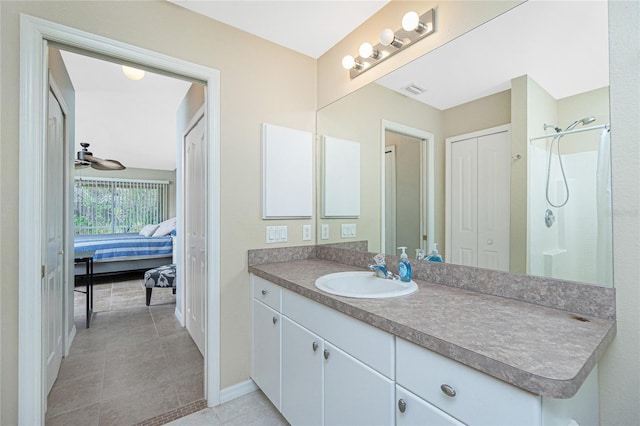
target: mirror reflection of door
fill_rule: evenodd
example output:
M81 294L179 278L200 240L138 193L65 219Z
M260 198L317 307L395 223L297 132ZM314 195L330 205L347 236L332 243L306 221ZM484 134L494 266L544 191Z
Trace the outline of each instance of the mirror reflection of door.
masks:
M416 248L424 248L421 229L425 229L421 216L421 194L422 140L409 136L386 130L385 135L385 253L399 255L398 246L406 246L408 256L415 257Z

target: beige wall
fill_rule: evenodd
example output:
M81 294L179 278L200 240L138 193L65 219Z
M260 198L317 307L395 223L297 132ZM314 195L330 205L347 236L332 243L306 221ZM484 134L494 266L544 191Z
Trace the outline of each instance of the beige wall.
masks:
M393 0L372 17L357 28L330 50L318 59L318 106L323 107L345 95L376 80L380 77L467 32L481 24L501 14L523 2L519 0L479 1L468 0L444 1L417 1ZM366 41L376 44L381 30L390 26L394 31L400 28L402 17L408 11L413 10L421 14L432 8L436 8L436 32L404 51L387 60L352 80L348 77L350 73L342 68L341 61L345 55L357 55L360 44Z
M469 133L502 125L509 124L511 120L511 91L508 90L491 95L451 108L444 110L444 132L445 138Z
M609 123L609 87L604 87L595 90L557 100L558 112L557 125L564 129L575 121L586 117L593 116L597 120L587 126L601 125ZM562 139L562 144L561 148L563 153L572 153L597 150L600 142L600 131L581 133L574 135L568 135ZM580 124L575 130L581 128Z
M167 2L22 2L2 1L0 26L2 109L0 176L2 210L0 234L1 282L0 286L1 322L1 364L2 409L0 424L11 425L17 422L18 273L17 269L18 221L18 183L19 13L25 13L220 70L221 88L221 218L222 222L221 245L221 335L222 343L221 366L221 386L225 387L247 380L249 373L250 322L249 285L247 269L247 249L265 247L265 222L261 220L260 206L261 184L261 122L267 122L308 131L314 131L316 102L316 62L312 59L186 10ZM289 225L289 245L302 245L302 223L314 223L309 221L279 221Z
M609 5L610 83L613 215L614 246L614 285L616 289L617 313L617 336L601 360L599 372L601 425L640 425L640 419L640 293L640 180L640 74L638 70L640 62L640 51L637 47L640 39L640 2L630 1L611 1Z

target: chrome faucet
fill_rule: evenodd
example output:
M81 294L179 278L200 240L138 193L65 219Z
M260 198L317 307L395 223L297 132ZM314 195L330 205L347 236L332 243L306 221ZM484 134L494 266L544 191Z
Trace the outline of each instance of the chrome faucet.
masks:
M373 271L375 276L379 277L380 278L390 279L394 276L393 275L386 267L386 265L382 264L376 264L372 265L369 265L369 269Z

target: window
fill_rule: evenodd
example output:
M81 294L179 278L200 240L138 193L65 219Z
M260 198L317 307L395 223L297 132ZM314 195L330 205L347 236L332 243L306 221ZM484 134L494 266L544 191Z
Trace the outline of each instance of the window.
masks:
M76 235L89 234L101 234L139 232L142 227L148 224L159 223L167 218L168 210L168 199L167 195L168 181L82 177L76 177L74 188L74 226Z

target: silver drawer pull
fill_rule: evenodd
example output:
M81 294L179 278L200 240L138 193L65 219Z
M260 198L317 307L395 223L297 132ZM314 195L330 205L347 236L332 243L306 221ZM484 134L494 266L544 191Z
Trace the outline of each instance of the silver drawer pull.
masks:
M456 391L450 386L446 384L442 384L440 387L442 392L446 395L450 397L455 397L456 395Z
M278 322L278 318L274 316L272 319L274 325Z
M312 348L314 352L316 352L318 348L318 343L314 341L312 344Z
M263 296L266 296L268 292L266 291L268 290L262 290L261 293Z
M404 413L406 410L406 402L402 399L401 398L398 402L398 408L401 413Z
M326 348L323 353L325 360L327 360L328 359L330 354L328 350Z

